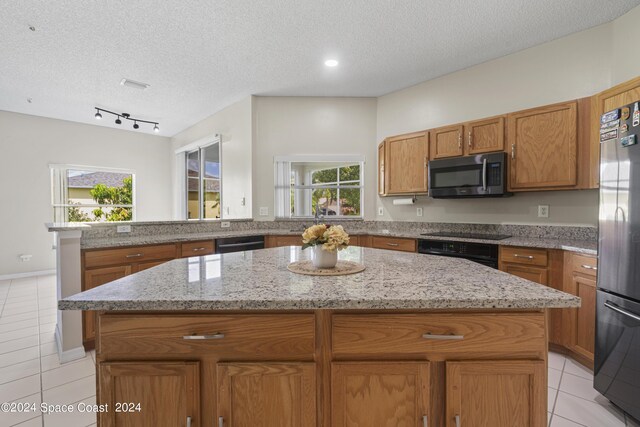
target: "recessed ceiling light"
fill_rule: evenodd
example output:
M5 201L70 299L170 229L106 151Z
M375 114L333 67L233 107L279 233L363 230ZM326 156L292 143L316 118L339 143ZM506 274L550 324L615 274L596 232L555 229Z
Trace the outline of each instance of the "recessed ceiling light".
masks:
M144 90L151 86L150 85L146 83L136 81L125 78L123 78L120 83L121 85L141 90Z
M339 63L337 60L333 59L329 59L324 62L325 66L330 67L336 67Z

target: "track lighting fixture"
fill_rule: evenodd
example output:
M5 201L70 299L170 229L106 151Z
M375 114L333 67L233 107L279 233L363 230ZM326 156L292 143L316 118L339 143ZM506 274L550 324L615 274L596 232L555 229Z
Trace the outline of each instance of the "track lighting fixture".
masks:
M152 124L154 124L153 131L157 133L160 131L159 124L158 122L149 121L130 117L130 114L126 113L117 113L107 110L101 108L95 107L96 112L94 116L97 119L102 119L102 115L101 112L107 113L112 115L117 116L115 123L119 125L122 124L121 116L124 120L134 121L133 128L137 130L141 126L139 126L138 122Z

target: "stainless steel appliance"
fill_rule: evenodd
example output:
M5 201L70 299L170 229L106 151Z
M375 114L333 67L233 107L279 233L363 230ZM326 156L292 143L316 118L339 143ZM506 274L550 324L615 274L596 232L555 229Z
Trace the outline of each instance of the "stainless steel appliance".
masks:
M636 102L607 113L601 117L600 140L601 144L598 266L594 387L607 398L635 418L640 419L640 263L638 258L640 254L640 147L637 143L640 136L640 103Z
M481 197L499 197L512 195L507 191L506 168L506 153L492 153L446 159L440 159L429 161L428 165L429 175L429 195L434 198L458 198Z
M433 240L423 239L418 239L418 252L420 253L462 258L466 259L497 269L498 267L498 245L494 244L476 243L456 241Z
M245 236L241 237L225 238L216 239L216 253L227 253L244 251L264 248L264 236Z

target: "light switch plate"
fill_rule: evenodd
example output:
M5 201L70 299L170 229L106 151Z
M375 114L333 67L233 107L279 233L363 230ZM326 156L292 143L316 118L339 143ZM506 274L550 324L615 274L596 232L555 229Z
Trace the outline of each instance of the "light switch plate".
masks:
M221 228L229 228L230 226L230 222L228 221L222 221L221 224Z
M384 214L384 212L383 207L378 207L378 214L379 216L383 216Z
M260 207L259 210L259 215L262 216L267 216L269 215L269 211L268 207Z
M416 213L418 217L422 217L423 215L423 209L422 207L418 207L416 211Z
M538 208L538 217L544 218L548 218L549 216L549 205L539 205Z
M120 233L130 233L131 231L131 226L129 225L121 225L117 226L117 232Z

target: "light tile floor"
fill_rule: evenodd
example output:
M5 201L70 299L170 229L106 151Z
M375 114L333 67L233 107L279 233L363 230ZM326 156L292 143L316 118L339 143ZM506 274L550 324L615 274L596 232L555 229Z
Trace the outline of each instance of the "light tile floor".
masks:
M31 402L39 406L43 401L50 405L89 403L95 403L95 354L90 352L82 359L61 365L57 355L54 339L56 317L55 276L50 275L0 282L0 402ZM548 418L550 427L640 427L640 423L628 418L592 388L593 375L590 371L568 358L552 352L549 359L548 396ZM34 413L0 413L0 426L41 427L82 427L96 425L96 416L90 413L59 413L43 414L39 411Z

